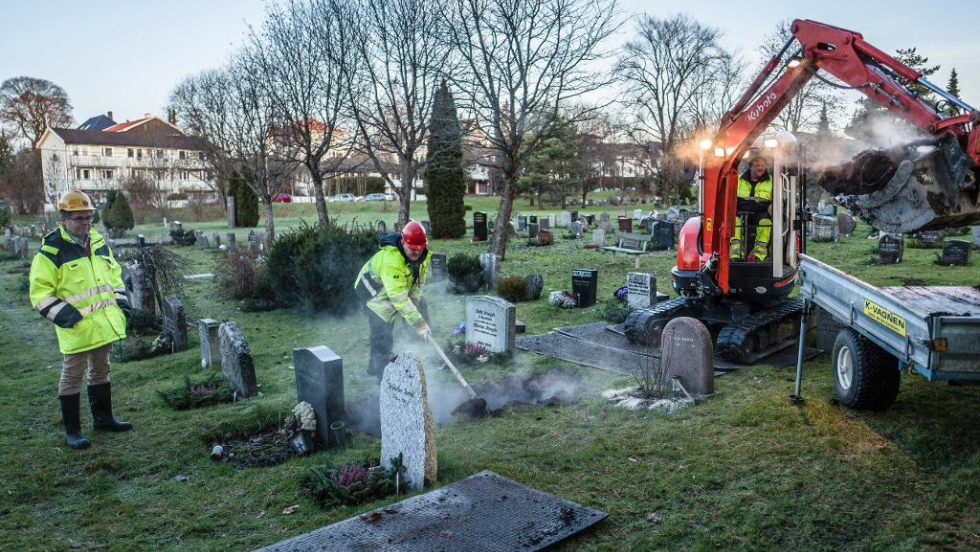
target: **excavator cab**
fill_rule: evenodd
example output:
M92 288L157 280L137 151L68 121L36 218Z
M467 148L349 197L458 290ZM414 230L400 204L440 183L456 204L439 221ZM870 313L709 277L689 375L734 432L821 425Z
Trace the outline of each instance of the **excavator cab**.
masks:
M787 131L762 134L745 155L739 169L740 176L751 170L750 162L761 157L765 160L771 181L771 200L740 197L736 199L736 228L730 243L729 293L732 299L765 305L780 304L793 291L798 263L798 239L799 197L798 193L799 171L799 150L795 136Z

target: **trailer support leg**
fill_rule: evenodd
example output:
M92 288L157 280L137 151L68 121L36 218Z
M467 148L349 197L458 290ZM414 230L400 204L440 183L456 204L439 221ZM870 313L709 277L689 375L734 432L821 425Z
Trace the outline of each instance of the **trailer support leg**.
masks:
M795 388L795 394L790 396L790 401L794 404L800 404L804 401L801 394L802 372L802 368L805 356L805 337L807 329L806 322L810 304L808 299L804 299L804 302L801 316L797 365Z

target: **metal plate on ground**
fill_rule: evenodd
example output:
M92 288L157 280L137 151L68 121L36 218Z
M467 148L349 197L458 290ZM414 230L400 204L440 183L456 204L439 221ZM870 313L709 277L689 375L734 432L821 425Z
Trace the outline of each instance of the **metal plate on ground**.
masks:
M608 514L531 488L489 471L484 471L470 477L395 504L306 533L260 549L254 552L388 551L409 552L491 552L536 551L562 540L604 519Z
M623 374L631 374L654 358L659 358L659 349L630 343L622 332L621 325L611 326L604 322L558 328L543 334L519 337L516 342L518 348L586 366ZM794 344L752 364L755 365L768 364L779 368L796 365L798 350ZM717 374L745 367L745 365L734 363L715 355L712 364ZM804 353L805 360L809 360L823 351L807 347Z

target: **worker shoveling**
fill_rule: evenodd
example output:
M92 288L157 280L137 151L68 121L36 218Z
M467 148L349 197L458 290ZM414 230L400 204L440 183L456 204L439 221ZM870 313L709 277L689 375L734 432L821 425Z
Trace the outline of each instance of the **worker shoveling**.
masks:
M897 148L867 150L858 154L849 163L822 171L818 183L823 189L836 196L837 201L860 216L876 229L892 233L905 233L915 231L968 225L980 220L980 207L975 173L970 170L971 160L958 145L952 135L939 140L931 139L914 142Z

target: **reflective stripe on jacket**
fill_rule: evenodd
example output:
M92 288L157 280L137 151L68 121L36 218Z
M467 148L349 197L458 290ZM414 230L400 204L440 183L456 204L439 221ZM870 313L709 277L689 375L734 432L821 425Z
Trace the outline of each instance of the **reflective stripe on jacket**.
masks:
M62 225L43 238L40 252L33 258L29 278L30 282L29 293L32 306L44 317L55 323L60 351L64 354L72 354L97 348L125 337L126 323L122 308L130 308L121 276L121 269L101 235L95 229L89 232L89 255L84 247L74 241Z
M737 196L747 198L752 197L772 201L772 180L768 176L763 180L761 180L755 184L755 188L753 191L753 185L743 175L738 179Z
M363 265L354 284L356 290L360 284L370 297L366 305L383 320L390 323L400 314L409 324L416 324L422 317L417 307L430 261L428 253L419 268L419 276L416 280L402 253L397 246L385 245Z

